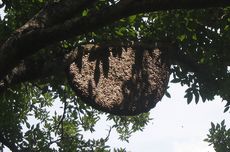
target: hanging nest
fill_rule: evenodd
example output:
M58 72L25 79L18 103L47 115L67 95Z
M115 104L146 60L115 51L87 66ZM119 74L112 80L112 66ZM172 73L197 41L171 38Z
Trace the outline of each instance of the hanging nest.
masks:
M117 115L136 115L144 112L148 112L151 108L155 107L156 103L161 100L167 88L169 77L169 68L167 64L162 61L160 49L151 50L151 51L138 48L130 48L124 49L120 48L96 47L89 49L78 49L76 61L69 66L68 72L69 82L76 93L77 96L84 102L99 110Z

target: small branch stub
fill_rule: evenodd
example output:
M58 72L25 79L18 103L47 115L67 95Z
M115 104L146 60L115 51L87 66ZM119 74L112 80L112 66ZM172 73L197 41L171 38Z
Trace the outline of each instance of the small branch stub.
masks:
M163 63L160 50L156 49L151 51L138 48L129 48L125 50L121 48L96 47L89 50L91 51L78 50L77 55L77 60L69 66L68 72L69 82L76 93L82 100L84 102L99 110L118 115L136 115L144 112L148 112L151 108L155 107L156 103L161 100L167 87L169 79L169 66L165 63Z

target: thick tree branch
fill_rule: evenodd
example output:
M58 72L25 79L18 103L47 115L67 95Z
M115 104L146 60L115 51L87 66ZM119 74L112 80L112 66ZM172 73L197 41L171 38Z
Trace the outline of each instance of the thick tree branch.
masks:
M0 93L4 91L9 87L19 84L19 83L28 82L39 80L43 80L50 77L55 76L55 79L60 79L61 82L65 76L65 71L69 64L73 62L77 59L77 55L78 49L77 47L76 49L71 51L71 52L64 55L59 55L61 54L55 55L50 55L42 56L44 55L38 56L37 54L36 58L32 57L28 58L24 60L10 72L8 74L1 82L0 80ZM84 50L88 50L92 48L87 45L84 45Z
M33 58L28 59L24 61L23 61L17 66L1 81L0 86L0 93L4 91L9 87L13 86L17 84L25 82L29 82L37 80L43 80L49 77L55 76L55 79L59 79L59 77L62 81L65 76L65 70L70 61L71 62L75 59L74 55L69 55L68 58L61 56L62 57L52 58L42 58L37 60L33 60Z
M202 0L204 1L196 0L165 0L161 1L151 0L142 0L138 1L134 0L128 0L124 1L121 1L115 5L99 11L99 12L86 17L78 17L72 18L66 21L62 24L60 24L47 28L43 29L29 30L28 32L21 34L17 34L8 39L2 46L0 49L0 80L13 68L23 59L30 55L34 54L36 52L40 49L55 42L75 36L83 34L92 31L109 24L113 22L122 18L127 17L131 15L143 12L147 12L164 10L179 9L192 9L212 7L225 6L230 5L230 1L226 0L218 0L220 1L212 0ZM68 9L67 7L62 9Z
M62 23L64 21L71 18L76 15L81 13L84 9L90 8L93 4L97 2L97 0L80 0L76 1L70 0L63 0L58 3L47 3L45 7L37 14L20 28L15 31L18 33L23 33L29 30L32 30L44 28L52 26L56 24Z

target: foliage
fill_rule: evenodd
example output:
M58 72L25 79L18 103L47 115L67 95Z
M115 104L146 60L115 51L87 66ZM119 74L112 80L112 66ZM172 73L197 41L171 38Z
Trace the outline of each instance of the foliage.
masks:
M229 73L227 73L227 66L229 66L229 55L228 51L229 46L227 46L229 39L229 32L228 25L230 21L228 17L229 12L229 8L223 9L221 8L214 10L213 9L184 11L178 10L150 14L147 27L144 27L143 37L148 40L153 38L159 39L159 42L163 40L168 41L169 39L178 45L179 52L177 54L177 62L181 62L182 64L173 65L171 69L173 77L172 83L176 83L180 82L182 85L186 85L190 87L186 91L187 102L190 103L195 96L195 102L198 103L200 96L204 102L207 100L213 100L215 95L220 95L225 100L229 101L229 92L228 88L229 84ZM182 58L178 55L181 53L183 54ZM172 52L170 57L175 56ZM212 16L212 18L207 18L207 16ZM212 74L215 77L211 77Z
M49 84L49 86L41 85L34 85L30 83L26 83L19 86L22 88L15 88L4 93L1 99L2 105L1 110L5 112L1 112L1 126L0 124L1 131L7 139L11 140L12 138L14 143L18 143L18 147L23 150L36 151L57 151L51 145L55 144L59 146L59 151L100 151L104 150L109 151L109 146L105 146L110 136L96 140L94 139L84 139L84 131L94 132L95 125L102 116L102 113L92 109L81 102L74 94L70 88L65 85L57 86ZM148 114L144 114L137 117L119 117L111 115L108 116L108 120L113 120L114 124L111 128L116 128L120 135L120 139L127 141L130 134L139 130L143 130L143 129L149 120ZM60 99L60 104L57 103L57 98ZM58 104L62 107L57 107ZM34 125L29 123L34 122ZM21 92L16 91L19 89ZM8 111L4 111L6 108Z
M205 140L205 141L210 143L211 146L212 144L216 152L225 152L230 151L230 129L226 129L225 120L223 120L220 124L216 124L216 125L213 123L211 123L211 130L210 128L208 136Z
M228 70L230 63L229 40L230 42L230 7L225 8L215 8L195 10L177 10L159 11L151 13L142 13L121 19L108 25L88 33L83 34L51 45L42 49L37 53L29 57L28 60L32 60L35 65L37 61L44 61L47 66L50 60L55 60L79 46L90 43L97 44L101 44L118 45L118 47L129 46L136 42L161 47L167 60L171 65L171 74L173 78L172 82L189 86L185 93L185 97L190 104L193 100L197 103L202 99L203 102L214 99L214 96L219 95L222 99L227 101L225 112L230 108L230 95L229 91L230 79L230 73ZM108 121L112 121L111 129L116 129L121 139L127 142L132 133L143 130L150 120L148 113L133 117L119 117L102 113L91 108L81 102L68 85L66 79L56 73L48 76L20 82L10 86L0 94L1 109L0 120L0 139L3 145L8 146L11 150L36 151L111 151L110 147L105 143L109 140L110 129L108 132L108 136L97 140L84 138L84 132L88 131L94 132L96 123L101 119L102 115L106 115ZM4 43L7 38L13 35L15 30L20 27L30 19L43 7L53 1L43 0L2 0L4 3L6 16L0 20L0 46ZM224 151L229 151L229 130L226 130L224 122L219 125L212 125L207 141L213 144L217 151L222 148L228 148ZM104 10L108 6L117 4L117 0L99 0L95 7L96 11ZM82 11L81 16L87 16L95 10L91 11L86 9ZM125 149L119 148L113 151L125 151ZM31 119L36 122L33 125ZM59 104L61 107L54 106ZM165 94L170 97L169 93Z

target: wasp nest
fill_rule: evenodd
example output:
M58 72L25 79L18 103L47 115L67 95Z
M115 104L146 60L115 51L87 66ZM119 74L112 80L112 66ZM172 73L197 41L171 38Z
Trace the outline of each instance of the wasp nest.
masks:
M167 87L169 76L168 67L161 58L161 53L159 49L156 49L151 51L140 49L135 49L129 48L125 50L124 49L98 48L93 48L87 51L78 49L76 61L70 65L68 73L71 85L75 91L77 96L79 96L82 100L84 102L99 110L118 115L136 115L144 112L148 112L151 108L155 107L156 103L161 100Z

